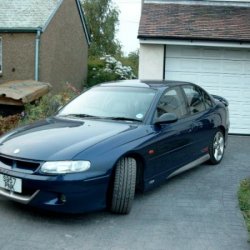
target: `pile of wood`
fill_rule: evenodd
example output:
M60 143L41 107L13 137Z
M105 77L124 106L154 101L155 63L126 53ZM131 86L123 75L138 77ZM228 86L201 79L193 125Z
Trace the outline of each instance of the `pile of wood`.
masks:
M20 113L23 109L23 106L28 103L31 103L40 98L49 92L51 88L51 86L49 83L45 83L32 80L23 80L21 81L13 81L0 84L0 116L4 116L11 115L16 113Z

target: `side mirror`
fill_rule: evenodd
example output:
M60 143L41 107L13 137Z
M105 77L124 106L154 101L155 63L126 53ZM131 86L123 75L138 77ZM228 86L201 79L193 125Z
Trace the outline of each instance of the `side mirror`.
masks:
M156 126L158 123L159 125L162 124L167 124L176 122L178 119L177 115L174 113L166 113L162 115L158 118L157 119L155 122Z

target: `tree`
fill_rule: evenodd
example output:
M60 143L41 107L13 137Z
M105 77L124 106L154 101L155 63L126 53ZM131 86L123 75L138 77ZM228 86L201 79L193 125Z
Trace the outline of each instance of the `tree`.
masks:
M119 10L113 5L112 0L83 0L82 5L87 19L89 24L92 36L92 40L89 52L90 57L98 57L106 55L113 55L113 56L121 54L121 46L119 42L115 37L119 23Z

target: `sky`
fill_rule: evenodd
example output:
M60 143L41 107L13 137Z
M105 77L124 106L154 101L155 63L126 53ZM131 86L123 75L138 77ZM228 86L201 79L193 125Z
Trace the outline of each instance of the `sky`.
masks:
M117 39L121 42L122 46L122 49L126 56L129 52L130 52L134 51L139 48L139 41L137 38L139 25L141 10L141 0L113 0L113 1L117 6L120 11L119 19L120 21L119 30L117 35Z

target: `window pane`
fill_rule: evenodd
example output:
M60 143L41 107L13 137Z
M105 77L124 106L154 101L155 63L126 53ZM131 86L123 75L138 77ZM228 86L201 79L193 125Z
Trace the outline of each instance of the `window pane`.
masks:
M202 97L198 89L194 86L184 86L183 89L187 97L188 103L191 113L192 114L194 114L205 110L205 105L203 101Z
M160 117L162 115L166 113L174 113L176 114L178 118L180 118L187 114L186 108L185 106L185 102L181 94L178 90L179 89L170 89L172 90L168 90L161 98L158 104L157 108L157 112L156 117Z

